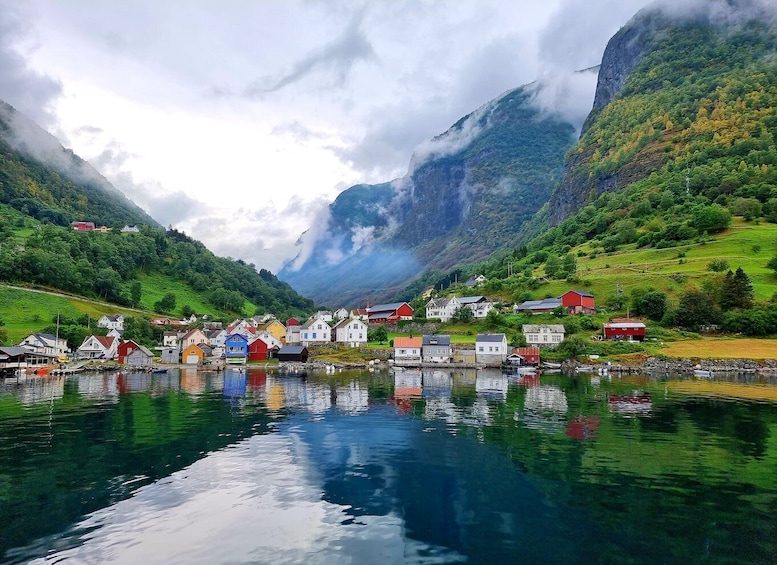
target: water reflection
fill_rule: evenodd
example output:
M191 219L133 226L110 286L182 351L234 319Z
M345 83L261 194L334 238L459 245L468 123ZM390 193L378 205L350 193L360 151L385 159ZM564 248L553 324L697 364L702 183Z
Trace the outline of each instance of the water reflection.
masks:
M696 379L509 374L493 371L398 370L388 373L286 374L273 370L205 372L188 369L159 374L125 372L0 382L0 548L6 562L72 558L76 561L277 562L469 562L583 563L603 561L692 562L702 555L710 562L774 562L777 544L771 535L777 503L777 393L777 386L764 378Z

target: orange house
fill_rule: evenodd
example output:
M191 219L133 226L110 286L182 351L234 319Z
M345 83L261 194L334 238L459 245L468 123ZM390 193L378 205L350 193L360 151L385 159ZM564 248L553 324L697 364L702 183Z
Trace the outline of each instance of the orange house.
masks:
M197 344L192 344L183 349L181 360L186 364L197 364L201 363L204 359L204 354L203 350L199 348Z

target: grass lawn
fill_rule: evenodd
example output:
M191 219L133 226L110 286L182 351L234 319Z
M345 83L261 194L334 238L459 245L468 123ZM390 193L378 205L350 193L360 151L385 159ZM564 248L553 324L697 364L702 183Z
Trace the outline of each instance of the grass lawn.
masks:
M728 230L710 237L708 241L661 249L638 249L632 244L612 253L599 253L593 258L586 256L577 258L578 272L581 282L553 281L533 292L535 298L558 296L571 288L588 291L595 295L598 307L619 288L629 297L634 288L654 288L676 298L686 290L689 285L700 286L703 280L713 274L707 268L712 259L722 259L728 262L729 268L734 272L739 266L747 273L753 284L756 300L770 299L777 289L777 277L765 265L777 252L777 225L768 223L756 224L736 217ZM587 243L571 250L574 255L578 250L589 251ZM543 269L538 269L534 274L541 275Z
M83 314L90 314L94 323L104 314L127 313L132 312L115 306L104 304L97 304L75 298L58 296L24 290L18 290L0 286L0 317L5 323L5 328L8 333L8 343L17 344L28 335L52 324L57 313L70 317L77 317Z
M672 357L696 358L737 359L741 358L756 359L777 359L777 339L725 338L711 338L699 340L677 341L669 343L661 349L660 353Z

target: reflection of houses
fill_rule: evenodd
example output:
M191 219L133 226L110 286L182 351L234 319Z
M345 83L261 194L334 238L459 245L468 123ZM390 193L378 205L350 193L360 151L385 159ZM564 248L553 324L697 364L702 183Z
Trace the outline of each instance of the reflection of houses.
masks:
M650 394L642 392L635 392L630 395L610 395L608 398L608 404L609 408L612 412L619 413L625 416L650 416L652 411L652 402Z
M478 334L475 341L476 359L477 363L492 365L499 365L504 362L507 357L508 348L507 345L506 335L501 332L496 334Z
M613 319L612 321L603 324L603 339L610 340L639 341L644 341L646 334L646 326L642 321L634 319Z
M514 419L523 422L526 427L549 434L564 433L566 429L566 416L568 409L568 403L565 393L561 388L551 385L541 385L527 388L523 410L515 413Z
M406 414L410 412L413 400L420 399L423 391L422 384L422 375L420 371L414 370L397 370L394 375L394 403L400 413Z
M507 396L509 381L506 375L500 374L491 374L486 372L477 375L476 380L476 391L479 395L492 400L505 401Z
M422 339L422 356L423 362L434 363L447 363L451 361L451 340L449 335L424 335Z
M522 331L526 338L527 343L531 346L552 348L558 346L564 340L565 330L564 326L560 324L539 325L535 324L526 324L522 326Z
M351 381L348 385L336 387L336 406L343 411L350 413L356 413L366 411L369 406L369 400L368 389L356 381Z
M421 362L422 356L421 358L422 338L420 337L396 337L394 340L394 359L396 363L415 362Z

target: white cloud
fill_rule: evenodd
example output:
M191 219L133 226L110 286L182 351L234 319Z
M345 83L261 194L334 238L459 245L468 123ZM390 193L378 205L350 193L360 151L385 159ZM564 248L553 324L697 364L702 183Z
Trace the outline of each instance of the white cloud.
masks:
M351 184L387 181L405 174L413 150L449 128L457 120L503 92L542 77L551 85L541 103L551 108L576 97L580 86L568 71L596 63L609 37L644 2L561 0L506 2L499 0L440 2L405 0L386 2L311 0L267 0L262 2L193 0L185 5L151 0L80 0L76 3L47 0L0 0L0 95L61 137L163 225L172 224L215 250L275 271L298 251L294 244L301 233L313 226L303 239L314 237L324 206ZM572 114L579 116L586 101L581 98Z

